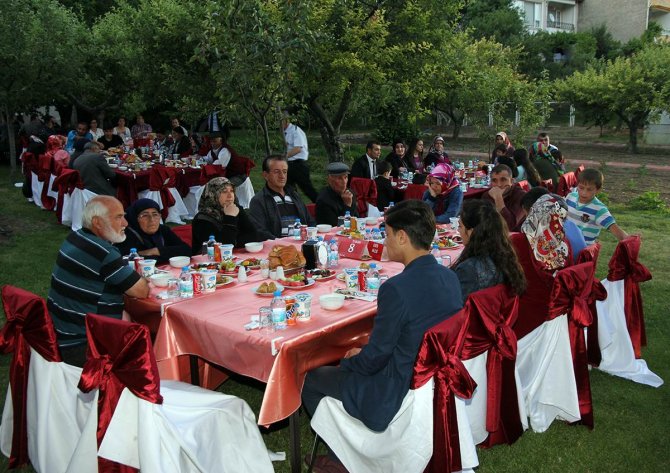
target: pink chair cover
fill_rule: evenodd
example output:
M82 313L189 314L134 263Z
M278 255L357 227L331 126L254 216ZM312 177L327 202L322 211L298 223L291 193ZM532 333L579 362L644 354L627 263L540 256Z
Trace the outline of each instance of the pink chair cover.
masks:
M368 204L375 206L377 205L377 188L374 180L364 178L352 177L350 180L350 189L354 191L357 197L357 207L359 216L366 217L368 210Z
M99 388L98 403L98 422L97 439L100 446L113 415L123 389L127 388L136 396L155 404L163 403L160 391L160 379L148 328L143 325L88 313L86 317L86 324L88 344L87 357L78 387L84 392ZM103 473L122 471L137 471L136 469L98 457L99 471Z
M651 280L652 276L649 270L642 264L637 261L641 244L640 236L634 235L619 242L609 263L609 270L607 279L611 281L624 280L624 308L627 326L635 353L636 358L641 358L641 348L647 344L642 299L638 283Z
M4 353L13 353L10 365L9 379L12 397L13 417L13 424L12 446L9 464L9 469L28 463L29 459L28 453L27 410L26 405L27 397L28 375L30 360L30 348L35 349L46 361L57 362L62 361L58 347L56 335L51 318L47 310L45 300L25 290L12 286L7 285L2 288L2 300L7 322L0 332L0 349Z

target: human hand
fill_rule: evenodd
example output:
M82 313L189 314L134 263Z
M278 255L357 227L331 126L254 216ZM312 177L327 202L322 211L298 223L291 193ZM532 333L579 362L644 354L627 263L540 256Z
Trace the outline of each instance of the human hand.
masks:
M345 355L344 354L344 358L349 358L354 356L361 352L361 348L356 347L347 351Z
M239 209L235 203L231 202L226 204L223 208L224 214L228 216L232 216L234 217L238 215L239 213Z
M346 189L341 195L341 197L344 203L347 207L351 207L353 202L353 193L348 189Z
M154 248L138 251L138 254L144 256L160 256L160 251L155 246Z

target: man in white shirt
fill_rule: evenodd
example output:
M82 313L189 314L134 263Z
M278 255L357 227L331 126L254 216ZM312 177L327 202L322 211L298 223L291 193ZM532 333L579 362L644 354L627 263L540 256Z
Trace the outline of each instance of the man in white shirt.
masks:
M293 123L290 123L289 117L286 113L282 120L287 151L286 153L288 161L288 178L287 185L299 186L308 198L315 203L318 194L311 181L309 168L307 162L309 153L307 139L303 130Z

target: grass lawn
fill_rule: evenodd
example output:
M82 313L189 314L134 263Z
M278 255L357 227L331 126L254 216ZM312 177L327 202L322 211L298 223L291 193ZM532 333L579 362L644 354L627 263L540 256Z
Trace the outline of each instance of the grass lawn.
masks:
M527 432L513 446L500 446L487 450L479 450L480 472L632 472L666 471L670 463L668 412L670 408L670 395L666 386L656 389L634 383L592 370L591 375L595 421L595 428L592 432L581 426L571 427L556 421L546 433ZM0 235L0 285L13 284L45 297L48 291L50 275L58 248L68 232L68 228L58 225L54 213L40 210L23 199L20 190L10 184L8 167L0 167L0 229L12 229L11 236ZM643 234L643 242L640 259L652 272L654 279L642 285L649 346L642 352L651 369L664 379L670 380L670 320L667 316L669 306L667 297L670 292L670 252L668 248L670 228L668 215L636 212L628 208L625 200L611 193L612 212L626 232ZM257 414L260 406L263 384L239 378L233 378L225 383L219 390L245 399ZM260 186L260 151L253 136L234 136L230 140L240 153L256 157L257 167L253 170L252 179L257 190ZM288 422L264 432L265 441L272 450L288 451ZM314 145L311 156L313 179L317 188L324 182L324 154ZM608 260L615 246L615 240L608 234L602 237L603 247L598 275L604 277ZM306 417L302 416L302 449L307 453L313 439ZM6 386L9 356L0 357L0 386ZM363 152L363 145L352 145L348 151L349 161ZM275 463L276 472L289 472L288 462ZM650 188L643 184L630 191L640 193ZM4 456L0 461L0 470L7 468ZM310 135L310 143L316 143L318 137ZM4 403L4 392L0 397Z

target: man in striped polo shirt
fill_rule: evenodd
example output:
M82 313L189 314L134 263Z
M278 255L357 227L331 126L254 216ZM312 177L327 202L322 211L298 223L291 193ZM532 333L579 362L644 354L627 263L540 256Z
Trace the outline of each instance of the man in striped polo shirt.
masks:
M603 175L598 169L586 169L579 174L577 189L568 195L566 200L568 205L568 219L579 227L587 244L593 243L598 237L603 228L608 230L619 240L625 239L628 235L615 222L607 207L595 195L601 190L603 182Z
M148 282L124 262L118 250L111 244L125 241L126 222L122 204L114 197L101 195L89 200L84 209L82 219L83 228L70 233L60 248L52 274L47 303L48 309L54 323L63 360L69 364L80 366L85 362L86 342L85 315L89 312L121 319L124 306L124 294L141 298L149 296Z

